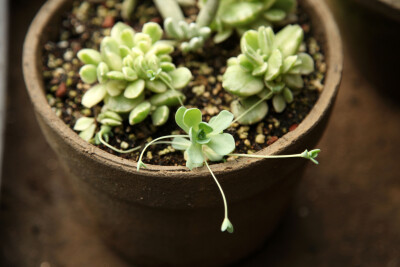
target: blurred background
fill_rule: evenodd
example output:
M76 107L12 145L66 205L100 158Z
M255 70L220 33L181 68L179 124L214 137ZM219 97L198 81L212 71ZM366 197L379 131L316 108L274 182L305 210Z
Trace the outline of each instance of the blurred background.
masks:
M274 235L265 244L263 248L236 265L239 266L384 266L391 267L400 266L400 83L400 0L325 0L334 14L342 34L345 60L342 83L331 120L319 146L322 150L319 167L309 165L304 178L293 200L293 204ZM24 85L21 64L22 45L28 26L44 0L9 0L9 11L5 12L5 0L0 0L0 26L6 25L8 12L9 39L0 38L0 48L9 45L8 58L7 76L0 75L0 83L7 83L6 90L7 95L1 194L0 221L0 266L128 266L99 240L91 227L80 203L75 197L57 159L45 141L38 127ZM0 27L0 34L5 34L4 30Z

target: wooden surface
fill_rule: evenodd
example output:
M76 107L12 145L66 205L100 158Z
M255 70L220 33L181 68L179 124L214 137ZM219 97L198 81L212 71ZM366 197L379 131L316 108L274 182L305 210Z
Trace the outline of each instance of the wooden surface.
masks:
M396 54L387 55L387 44L382 42L376 51L363 51L364 58L357 55L356 51L368 46L364 43L355 45L353 36L361 30L365 16L353 16L358 22L350 25L345 22L349 14L337 7L335 11L345 39L345 61L343 81L331 121L319 146L322 150L319 167L310 165L295 197L291 208L277 231L261 250L237 265L244 266L400 266L400 157L398 153L400 146L400 101L397 96L400 89L393 79L397 61L372 64L370 58L396 58ZM97 238L80 203L76 198L54 154L45 142L36 122L22 81L21 64L22 43L28 25L40 4L40 0L25 1L13 0L11 4L10 58L6 139L0 219L0 266L129 266ZM394 45L399 44L399 34L393 34L391 21L384 21L389 26L382 32ZM371 44L375 36L370 35ZM342 1L331 0L337 4ZM370 28L363 28L367 33Z

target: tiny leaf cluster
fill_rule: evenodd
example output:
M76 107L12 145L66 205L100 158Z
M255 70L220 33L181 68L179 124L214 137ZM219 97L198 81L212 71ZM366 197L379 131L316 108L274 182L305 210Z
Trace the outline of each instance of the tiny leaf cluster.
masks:
M279 113L285 109L287 104L293 102L294 94L304 87L304 83L301 75L308 75L314 71L314 60L308 53L299 53L299 48L303 40L303 29L298 25L288 25L275 35L271 27L260 27L258 31L252 30L247 31L242 37L240 45L242 53L238 56L228 60L228 67L223 77L223 86L225 90L239 97L239 100L232 101L231 109L234 114L242 124L253 124L263 119L268 114L268 106L265 100L271 99L274 110Z

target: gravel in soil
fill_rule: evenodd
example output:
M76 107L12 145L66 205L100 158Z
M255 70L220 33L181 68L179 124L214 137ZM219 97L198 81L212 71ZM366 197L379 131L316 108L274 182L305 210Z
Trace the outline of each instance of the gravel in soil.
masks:
M74 1L72 8L63 15L61 25L53 25L60 28L57 39L49 41L44 45L43 54L43 74L48 102L54 112L72 129L77 119L83 116L93 117L100 113L100 106L89 109L81 105L82 96L91 86L82 82L79 76L79 70L82 64L77 57L77 52L82 48L91 48L98 49L102 38L110 34L111 27L118 21L123 21L121 17L121 1L107 1L101 3ZM304 78L305 88L295 97L293 102L281 113L274 112L270 105L270 112L263 121L251 126L243 126L235 123L226 131L233 135L236 141L236 148L235 153L253 153L272 144L289 131L293 131L309 112L317 100L322 89L326 68L323 51L312 33L312 26L308 17L299 7L297 15L298 22L305 31L305 40L300 50L307 52L313 56L316 65L315 72ZM226 69L226 62L228 58L236 56L240 53L239 38L234 36L222 44L216 45L209 39L202 51L183 55L177 49L173 55L174 63L178 66L187 66L195 77L183 91L187 98L186 107L196 107L202 110L203 116L203 121L207 121L222 110L229 110L230 104L235 98L222 88L222 76ZM127 144L130 148L142 145L157 137L172 134L183 133L174 122L174 112L171 112L169 121L163 126L157 128L153 126L149 118L139 124L132 126L125 121L123 126L114 128L110 144L118 148ZM181 151L176 151L169 145L157 145L149 148L144 159L145 163L161 165L186 165ZM131 20L128 22L136 31L140 31L144 23L151 21L161 24L162 20L158 12L151 1L142 1L136 8ZM119 154L104 146L98 145L102 149L125 158L137 160L139 153ZM198 11L196 7L183 8L188 21L193 21Z

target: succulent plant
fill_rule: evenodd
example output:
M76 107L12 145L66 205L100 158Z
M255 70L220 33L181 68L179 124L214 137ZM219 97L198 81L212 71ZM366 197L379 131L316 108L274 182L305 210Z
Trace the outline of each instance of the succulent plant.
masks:
M129 114L129 124L135 124L141 122L150 114L154 114L156 125L161 125L167 121L169 113L169 107L181 104L186 97L177 90L185 87L192 77L190 70L184 67L176 68L170 55L174 49L172 45L160 40L163 32L159 25L152 22L146 23L143 27L143 32L136 33L131 27L118 21L111 30L111 35L104 38L101 43L100 52L93 49L83 49L77 53L79 58L85 65L80 70L81 79L87 84L96 84L86 92L82 99L82 104L86 107L90 108L104 100L103 110L111 111L117 114ZM165 116L159 119L161 115Z
M195 22L189 23L184 20L184 16L176 0L153 0L164 19L164 28L168 37L175 39L180 43L180 49L185 52L198 50L203 47L206 40L210 37L211 29L208 27L214 18L218 9L220 0L209 0L203 5Z
M305 86L301 75L308 75L314 71L314 62L311 56L305 53L299 53L299 48L303 39L303 31L301 27L297 25L288 25L275 35L270 27L260 27L258 31L252 30L247 31L241 38L241 54L237 57L228 59L228 67L223 77L223 87L229 92L239 97L239 100L232 101L231 110L241 124L253 124L263 119L268 112L268 105L265 100L272 99L272 104L275 111L279 113L285 109L287 104L292 102L295 93Z
M182 20L177 22L170 17L164 20L164 28L166 32L169 37L174 39L180 41L180 47L183 52L195 51L203 47L204 43L209 37L211 33L211 29L207 26L201 27L197 24L192 22L193 23L188 23Z
M297 4L296 0L221 0L220 8L217 13L216 18L211 26L213 30L218 32L214 38L215 43L219 43L224 41L231 36L235 30L240 36L246 31L250 29L258 29L259 26L271 26L275 24L283 24L291 14L295 12Z

